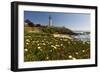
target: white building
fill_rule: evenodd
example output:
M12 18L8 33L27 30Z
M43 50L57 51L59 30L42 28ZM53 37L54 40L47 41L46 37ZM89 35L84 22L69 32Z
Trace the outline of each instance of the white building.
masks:
M47 26L52 26L52 18L53 17L49 16L49 25Z

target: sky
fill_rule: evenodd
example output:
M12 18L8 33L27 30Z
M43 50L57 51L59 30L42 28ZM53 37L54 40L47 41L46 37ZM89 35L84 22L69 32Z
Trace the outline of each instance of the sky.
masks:
M54 26L61 27L65 27L75 31L90 31L90 14L84 13L68 13L54 12L42 12L28 11L24 11L24 20L28 19L35 24L48 25L49 23L49 19L48 19L50 15L52 18L52 25Z

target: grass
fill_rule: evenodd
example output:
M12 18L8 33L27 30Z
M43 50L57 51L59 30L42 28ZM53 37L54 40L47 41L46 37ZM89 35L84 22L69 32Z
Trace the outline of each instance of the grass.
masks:
M65 38L59 38L55 37L57 38L53 37L53 35L52 34L42 33L31 33L25 32L24 37L24 60L25 62L34 61L41 61L56 60L69 60L84 59L89 59L90 57L90 42L88 41L85 42L77 40Z

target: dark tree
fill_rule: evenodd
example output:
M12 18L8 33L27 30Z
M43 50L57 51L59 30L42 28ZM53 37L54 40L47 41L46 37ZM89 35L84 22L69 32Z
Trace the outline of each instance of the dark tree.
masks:
M24 22L28 24L29 27L33 27L34 25L35 24L28 19L27 18Z
M36 24L36 27L40 27L42 25L40 24Z

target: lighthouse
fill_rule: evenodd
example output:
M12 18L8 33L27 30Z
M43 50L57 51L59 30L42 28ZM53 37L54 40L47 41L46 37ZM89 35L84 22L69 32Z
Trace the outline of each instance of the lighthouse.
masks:
M53 17L49 16L49 26L48 24L49 27L52 26L52 18Z

